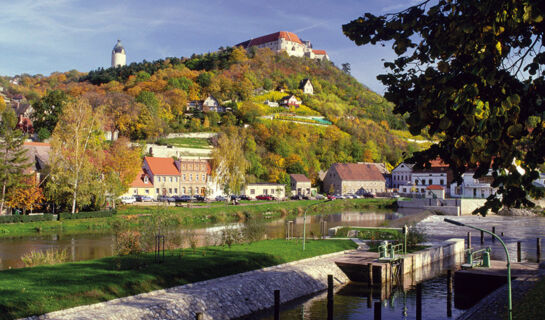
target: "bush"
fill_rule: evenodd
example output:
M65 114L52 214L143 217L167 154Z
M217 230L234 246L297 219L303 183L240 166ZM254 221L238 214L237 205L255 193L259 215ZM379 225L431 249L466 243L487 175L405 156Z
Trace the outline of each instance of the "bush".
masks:
M59 220L83 219L92 218L100 218L109 217L113 216L116 212L115 210L108 210L106 211L97 211L83 212L73 213L75 214L64 212L66 213L60 213L59 216Z
M28 222L49 221L53 221L57 219L57 216L52 214L46 214L42 215L16 215L0 216L0 224L3 223L23 223Z
M65 262L69 260L67 250L65 249L59 250L61 249L49 249L45 251L32 251L22 256L21 259L25 267L31 267L41 265L48 265L57 264Z
M143 250L141 245L140 238L141 236L139 232L135 231L126 231L118 233L116 236L115 251L119 255L134 255L142 253Z

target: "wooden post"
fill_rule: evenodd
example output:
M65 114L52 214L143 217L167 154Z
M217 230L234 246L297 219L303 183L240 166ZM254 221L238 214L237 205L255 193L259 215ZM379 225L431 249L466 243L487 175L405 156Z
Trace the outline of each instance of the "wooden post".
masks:
M495 233L495 230L496 232L495 227L496 226L492 227L492 233L496 234ZM492 240L494 243L495 239L494 236L492 236Z
M538 236L536 243L536 256L537 257L536 259L538 264L540 262L541 248L541 240Z
M448 270L447 273L447 317L452 317L452 293L453 289L452 282L452 270Z
M481 229L480 234L480 241L481 245L484 244L484 233Z
M418 320L422 320L422 284L420 283L419 282L416 286L416 319Z
M468 232L467 235L467 247L468 249L471 248L471 232Z
M369 278L368 282L368 286L373 286L373 265L372 263L368 263L368 278Z
M333 275L328 275L328 292L327 297L328 305L327 303L328 316L328 320L333 320L333 301L334 297L333 292Z
M274 290L274 318L275 320L279 320L280 318L280 290Z
M372 307L372 300L373 292L372 287L369 291L369 292L367 296L367 308L371 309Z
M203 320L204 318L203 319L203 314L201 313L196 313L196 315L195 319L198 320Z
M521 243L519 240L517 243L517 262L521 263L520 262L522 261L521 252Z
M381 320L381 302L375 302L374 305L374 320Z

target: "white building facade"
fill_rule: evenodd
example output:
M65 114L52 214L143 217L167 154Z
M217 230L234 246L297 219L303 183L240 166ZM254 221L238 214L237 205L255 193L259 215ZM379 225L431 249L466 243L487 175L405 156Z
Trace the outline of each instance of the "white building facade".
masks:
M474 178L474 172L467 172L462 175L463 182L459 185L456 183L452 183L450 187L450 193L451 197L456 198L486 198L495 193L497 190L491 186L493 179L491 172L485 176L478 179Z
M397 167L393 169L391 173L392 175L392 187L399 190L402 186L406 186L410 184L412 176L413 169L413 164L402 163L397 166Z

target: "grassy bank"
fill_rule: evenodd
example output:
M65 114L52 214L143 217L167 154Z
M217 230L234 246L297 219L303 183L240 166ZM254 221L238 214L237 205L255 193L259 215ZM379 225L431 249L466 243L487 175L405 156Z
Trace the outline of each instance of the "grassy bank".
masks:
M173 286L220 277L320 255L355 248L355 244L351 241L342 240L332 241L323 240L309 241L306 246L306 251L301 251L301 241L265 240L247 244L233 245L231 249L219 247L198 248L195 252L187 248L182 257L179 250L167 252L164 262L159 264L153 262L153 254L145 254L138 258L127 256L106 258L73 263L0 271L0 319L10 319L44 313L76 306L99 302Z
M528 319L545 319L545 310L543 307L543 303L545 300L545 279L542 279L537 282L535 286L526 293L520 300L516 301L513 305L513 319L517 320ZM504 307L505 317L503 318L507 318L507 314L506 307Z
M395 207L395 199L349 199L347 200L338 200L327 202L315 200L290 201L282 202L253 202L242 205L214 205L207 207L171 207L151 206L147 207L139 206L127 206L119 209L116 216L105 218L81 219L61 221L49 221L26 223L0 224L0 237L10 237L57 233L61 232L65 234L110 232L116 228L136 228L148 224L150 218L160 212L167 216L169 225L199 226L208 223L217 223L241 221L249 217L258 217L268 219L301 215L307 207L313 204L323 202L323 204L312 207L307 214L328 214L346 210L385 209Z

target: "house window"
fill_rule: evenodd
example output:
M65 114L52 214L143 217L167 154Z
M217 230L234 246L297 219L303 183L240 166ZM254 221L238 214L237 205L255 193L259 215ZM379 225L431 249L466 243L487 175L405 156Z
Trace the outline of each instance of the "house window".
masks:
M206 175L204 174L202 174L202 180L205 181L206 181Z
M156 193L159 194L159 188L156 188Z
M186 181L186 174L183 174L183 181Z
M415 185L418 185L419 183L419 181L417 180L415 180Z
M441 186L442 185L444 185L444 181L442 178L440 181Z
M169 194L172 194L172 188L167 189L169 190Z
M188 190L190 195L194 194L193 193L193 191L192 187L188 187L190 188Z
M134 189L133 192L135 194L137 194L137 189Z
M264 189L263 193L264 191L264 195L267 195L268 193L268 189Z
M251 195L255 194L255 189L250 189L250 194L253 194Z
M429 185L432 185L433 184L432 179L429 179Z
M173 177L170 177L170 182L173 182Z
M145 193L148 194L149 194L149 189L145 189Z
M148 183L149 180L147 176L144 177L144 182L147 183Z
M473 189L473 197L475 197L476 199L477 194L477 190L475 189Z
M195 178L196 176L196 181L200 180L199 179L199 175L197 173L196 175Z
M186 188L184 187L181 189L183 190L183 194L186 194Z
M174 188L174 193L177 194L178 192L177 188Z

